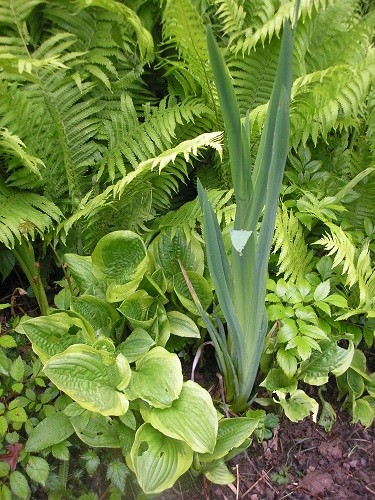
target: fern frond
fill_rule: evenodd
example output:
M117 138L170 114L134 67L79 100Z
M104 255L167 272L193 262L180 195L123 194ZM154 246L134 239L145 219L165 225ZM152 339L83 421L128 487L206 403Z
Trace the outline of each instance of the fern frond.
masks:
M216 14L221 23L220 29L229 37L228 46L231 46L234 40L235 40L243 33L246 16L246 12L241 2L237 0L215 0L215 4L217 8Z
M300 144L304 145L310 137L316 145L319 135L326 139L329 131L339 129L346 129L353 126L357 128L364 108L375 70L375 57L371 51L369 55L358 67L347 66L334 66L330 68L300 77L293 83L291 109L291 127L290 138L292 146L297 149ZM259 130L262 126L267 108L267 103L253 110L250 116L252 122Z
M274 246L273 253L280 251L277 265L279 266L278 274L283 274L285 280L289 279L294 282L304 277L312 268L313 251L308 249L304 237L302 227L298 220L294 215L292 211L287 209L283 202L277 212L275 233L274 238Z
M177 51L179 60L183 62L192 77L196 80L203 91L211 106L215 109L216 105L216 100L213 91L214 87L212 74L210 69L208 51L206 43L206 34L204 25L201 17L191 0L168 0L165 7L162 20L163 24L163 39L168 47L173 46Z
M141 21L135 11L123 4L115 0L78 0L77 3L79 10L89 7L99 7L113 13L121 16L125 22L130 24L134 30L136 34L141 56L141 57L148 61L152 56L154 51L153 40L151 35L147 29L142 25Z
M21 22L28 17L31 12L36 6L40 4L45 3L46 0L8 0L0 3L0 23L10 25L14 24L19 26Z
M355 247L348 235L341 227L331 223L326 223L331 232L326 234L315 243L323 245L328 252L328 255L335 255L332 267L335 267L341 264L343 265L343 274L347 275L346 283L350 286L353 286L358 280L358 276L355 261Z
M104 171L108 174L111 181L115 180L119 173L124 176L129 170L138 168L138 164L158 155L162 152L171 148L181 136L177 138L179 128L192 123L198 118L207 113L207 108L201 99L188 99L179 104L173 99L163 99L157 107L147 105L144 109L144 121L140 122L132 99L128 96L123 96L121 100L121 113L112 113L109 120L104 120L102 133L108 142L107 152L103 160L99 178Z
M10 133L8 129L0 130L0 154L4 153L11 156L15 157L19 161L17 163L21 162L21 165L26 168L27 171L32 173L36 176L40 178L42 177L40 167L45 168L45 165L41 159L34 156L28 153L25 145L19 137L15 135ZM12 170L14 166L9 164L8 172Z
M292 21L294 17L295 7L295 0L282 2L278 10L274 12L273 2L264 1L262 10L256 11L256 15L261 22L258 26L251 23L244 31L244 37L239 38L237 42L232 49L235 53L242 52L242 54L249 53L260 41L263 47L268 37L269 42L273 36L279 37L283 25L286 20ZM301 0L300 4L299 17L305 18L312 15L313 9L325 9L327 4L327 0ZM266 6L268 7L268 12L264 10Z
M164 152L155 158L151 158L140 163L136 169L128 174L114 186L114 196L119 197L123 196L128 186L132 187L135 179L139 182L143 182L147 177L156 175L155 169L157 168L159 176L171 163L175 163L177 156L182 156L187 163L191 157L196 157L199 151L208 147L213 148L221 154L222 148L221 144L222 134L221 132L204 133L192 140L184 141L177 146Z
M7 188L0 178L0 242L4 244L7 248L13 248L17 241L21 243L23 238L27 237L33 240L36 234L45 235L60 218L62 214L56 205L43 196L33 193Z

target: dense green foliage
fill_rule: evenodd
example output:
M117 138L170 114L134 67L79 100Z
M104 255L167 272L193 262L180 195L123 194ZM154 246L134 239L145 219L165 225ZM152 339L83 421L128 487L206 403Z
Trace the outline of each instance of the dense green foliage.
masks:
M230 138L206 42L206 27L212 30L230 75L244 128L249 110L250 152L255 160L277 68L284 23L293 19L295 0L0 0L0 273L5 281L16 265L25 274L42 313L40 318L11 319L9 331L0 336L1 411L0 496L26 498L43 488L53 498L66 488L70 495L93 493L80 479L101 472L114 499L129 486L135 477L145 491L156 492L168 487L189 467L193 475L201 471L211 480L223 483L233 480L223 461L249 445L248 435L268 436L266 412L284 413L295 422L309 415L329 430L336 414L324 397L325 384L336 385L338 397L354 421L369 427L375 416L375 387L373 347L375 328L375 100L374 3L366 0L302 0L294 41L288 156L278 206L272 251L268 267L266 340L253 393L252 409L231 423L238 426L231 439L218 447L230 419L213 417L213 404L225 413L227 406L194 383L182 381L181 361L200 352L207 333L178 263L180 259L210 321L227 342L228 324L219 304L217 285L204 259L206 230L196 193L197 178L206 191L223 236L223 251L231 256L231 230L236 228L236 201L232 192ZM158 449L164 429L159 413L179 405L188 406L196 395L211 416L211 442L201 447L194 440L200 429L175 430ZM81 364L104 379L105 408L75 390L74 371L66 367ZM142 460L155 458L159 450L175 455L175 469L153 483ZM153 364L172 367L170 400L158 406L159 394L147 368ZM121 232L131 235L135 246L130 249L105 247ZM59 275L61 290L49 308L46 293L53 276ZM57 441L36 445L47 428L52 436L57 428L66 430ZM13 328L28 335L37 356ZM50 338L52 325L61 342ZM13 309L5 304L5 319Z

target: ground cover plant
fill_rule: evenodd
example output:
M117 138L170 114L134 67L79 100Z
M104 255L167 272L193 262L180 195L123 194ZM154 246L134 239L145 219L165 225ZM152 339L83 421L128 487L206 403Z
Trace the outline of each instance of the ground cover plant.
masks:
M375 9L370 1L301 0L294 40L292 75L285 77L284 88L291 87L289 143L287 139L287 106L276 114L277 98L271 96L283 39L288 46L288 23L294 23L296 2L221 0L54 1L14 0L0 3L0 271L4 280L17 283L9 294L0 294L6 331L1 333L1 485L3 497L38 495L78 497L136 495L137 483L145 493L160 493L188 474L226 485L236 479L225 463L255 440L270 438L278 415L297 423L309 416L327 430L334 428L338 407L329 391L336 390L340 404L354 422L371 428L375 412L375 386L373 357L375 277L374 264L374 33ZM271 150L276 115L285 117L279 171L281 187L271 174L271 191L258 189L264 165L258 160ZM214 341L218 368L224 377L215 392L203 378L203 387L188 379L186 363L202 374L214 360L209 345ZM17 292L36 298L41 317L16 316ZM267 197L249 211L246 200L246 167L253 163L254 192ZM226 272L216 269L212 239L220 239L220 260ZM236 291L233 295L219 282L233 273ZM257 334L247 337L245 351L239 333L245 327ZM255 258L261 271L251 280ZM28 285L16 276L19 268L25 274ZM237 314L228 314L228 295ZM268 241L256 251L256 240ZM237 166L243 167L239 181Z

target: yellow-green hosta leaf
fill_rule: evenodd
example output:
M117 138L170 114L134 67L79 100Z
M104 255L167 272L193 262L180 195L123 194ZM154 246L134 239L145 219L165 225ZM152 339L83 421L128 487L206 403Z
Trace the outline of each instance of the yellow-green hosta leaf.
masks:
M96 332L100 331L105 333L109 327L120 317L117 311L113 306L103 299L90 295L83 295L73 299L72 309L85 318L92 326L95 331Z
M99 285L93 271L91 256L83 256L69 253L64 255L64 259L69 271L78 287L81 293L82 293L89 289L94 285Z
M157 311L156 310L156 303L154 302L154 298L149 295L143 290L138 290L126 298L121 304L118 309L124 317L125 316L133 328L140 327L145 328L149 328L155 320Z
M208 282L205 278L196 272L191 271L186 273L201 303L204 310L207 310L213 300L213 296L210 284ZM176 294L184 307L190 312L196 315L200 314L197 307L194 302L183 274L182 272L181 272L173 276L173 287Z
M319 405L314 399L309 397L304 391L298 389L288 397L286 394L280 391L275 391L278 398L277 401L274 397L274 401L279 403L282 407L284 411L286 416L293 422L297 422L303 419L308 416L311 411L312 415L313 421L316 422Z
M169 408L141 408L141 412L143 419L164 434L173 438L182 440L190 446L194 451L202 453L212 453L215 447L218 429L218 424L217 415L210 396L208 392L193 381L187 381L183 385L179 398L173 402Z
M141 328L135 328L126 340L120 344L117 348L116 352L123 354L127 359L131 363L137 360L150 350L155 344L155 342L152 338L147 332L147 331Z
M81 413L70 418L71 423L78 437L85 443L90 446L96 447L115 448L120 448L120 442L117 430L112 419L110 417L106 417L100 414L85 410L84 409Z
M191 318L184 314L178 311L168 311L167 314L171 334L181 337L196 338L200 338L201 336L198 328L195 322Z
M129 383L131 375L131 370L128 362L124 356L120 354L116 357L108 352L95 350L93 347L85 345L75 345L68 348L62 353L52 357L44 367L44 372L59 389L67 394L84 408L91 411L100 413L105 416L112 415L121 415L127 412L129 402L120 390L124 389Z
M361 398L353 402L353 423L360 422L363 426L367 427L371 426L374 420L375 416L375 411L369 400L373 398Z
M233 449L241 446L254 431L258 427L259 419L247 417L238 417L236 418L226 418L219 421L217 438L215 447L212 453L199 454L199 458L201 462L210 462L224 457Z
M103 280L121 285L136 281L140 282L148 266L148 260L147 251L142 238L132 231L114 231L101 238L91 255L94 273L98 280Z
M193 457L193 450L182 441L175 440L161 433L150 425L146 423L141 426L138 430L130 453L126 458L127 465L135 473L139 485L146 494L156 494L172 487L178 478L188 470L192 463Z
M235 480L235 476L229 471L223 460L218 460L210 464L209 468L203 471L204 476L211 482L217 484L225 485L226 484L231 484Z
M81 319L64 312L48 315L30 319L20 324L16 329L17 332L25 334L31 342L33 350L40 358L43 363L47 362L49 358L62 352L70 346L74 344L90 344L95 340L93 332L89 332L85 323Z
M141 357L136 363L136 370L132 374L129 385L126 389L125 393L128 399L133 400L139 398L158 408L164 408L169 406L179 397L183 383L183 378L181 364L177 355L169 352L164 348L157 346L152 349Z

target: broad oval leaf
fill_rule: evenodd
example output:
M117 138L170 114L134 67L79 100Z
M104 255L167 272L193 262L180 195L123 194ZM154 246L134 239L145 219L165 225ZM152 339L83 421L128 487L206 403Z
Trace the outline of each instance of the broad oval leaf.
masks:
M211 482L215 484L225 485L230 484L235 481L235 477L228 469L223 460L218 460L211 464L210 463L210 468L204 469L203 473L206 478Z
M274 401L279 403L282 407L284 411L286 416L293 422L297 422L303 419L308 416L311 411L312 415L313 421L316 422L319 405L314 399L309 397L304 391L298 389L288 397L280 391L275 391L279 399L277 401L274 397Z
M196 338L200 338L201 336L198 328L195 322L191 318L184 314L178 311L168 311L167 314L171 334L181 337Z
M212 303L213 299L212 288L206 279L198 273L190 271L191 272L187 272L188 277L197 295L205 312ZM180 272L173 277L173 287L176 294L184 307L190 312L196 315L200 314L198 309L194 302L182 272Z
M93 271L91 256L83 256L75 254L69 253L64 255L64 260L68 267L69 271L78 287L81 293L85 292L86 290L91 289L93 285L98 283Z
M183 385L179 398L168 408L163 409L155 408L141 408L141 412L143 419L164 434L173 438L182 440L188 444L194 451L202 453L212 453L215 447L218 429L218 424L217 415L210 396L208 392L193 381L187 381Z
M71 417L71 422L78 437L87 445L95 447L116 448L120 448L120 442L119 437L115 423L111 418L103 416L103 415L85 410L83 410L81 414Z
M345 372L349 367L353 358L354 352L354 345L350 340L348 349L345 349L337 345L336 341L320 343L321 352L313 351L309 359L301 364L301 370L300 377L307 383L313 385L322 385L328 381L328 374L331 373L338 376Z
M192 463L193 457L193 450L183 442L168 437L146 423L139 428L136 434L133 446L130 453L126 458L127 464L135 473L139 485L146 494L156 494L172 487L177 479L188 470Z
M143 290L138 290L125 299L121 304L118 309L134 328L138 327L149 328L155 320L157 312L157 305L154 301L154 298L149 295Z
M117 347L116 352L123 354L127 359L131 363L137 360L150 350L155 344L155 342L152 338L147 332L147 331L141 328L135 328L126 340Z
M77 312L88 321L89 321L96 333L99 331L102 333L110 333L112 324L118 320L120 316L113 306L103 299L90 295L83 295L73 299L72 309Z
M110 281L120 285L135 281L140 282L148 266L148 260L146 248L141 237L131 231L114 231L101 238L94 250L91 257L95 276L100 280Z
M136 363L136 371L133 370L129 385L125 391L126 396L131 400L139 398L158 408L164 408L169 406L179 397L183 383L183 378L181 364L177 355L169 352L164 348L157 346L152 349L141 357Z
M38 452L53 445L63 442L71 435L75 432L68 416L63 413L54 413L49 415L38 424L31 432L25 446L25 451L33 453L34 452Z
M120 354L116 358L108 352L95 350L93 347L84 345L73 345L62 353L51 358L44 367L44 372L58 388L67 394L85 409L105 415L121 415L126 413L129 404L124 394L119 391L128 385L131 374L130 366L125 357Z
M199 458L201 462L210 462L224 457L233 449L242 445L254 431L258 427L259 419L247 417L238 417L236 418L226 418L219 421L217 438L215 447L212 453L199 454Z
M91 344L94 340L93 334L89 333L83 321L64 312L61 312L47 316L42 316L28 320L20 324L16 329L17 332L25 334L31 342L33 350L40 358L43 363L47 362L49 358L62 352L70 346L74 344L81 344L86 343Z
M162 269L167 279L171 281L174 275L180 272L179 260L187 271L194 271L203 276L204 264L204 253L201 244L194 235L190 234L189 242L183 230L179 229L172 234L171 230L166 230L156 237L150 247L155 257L156 262Z

